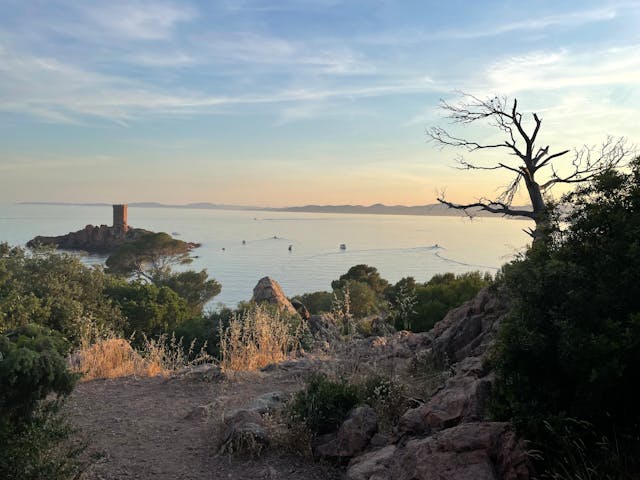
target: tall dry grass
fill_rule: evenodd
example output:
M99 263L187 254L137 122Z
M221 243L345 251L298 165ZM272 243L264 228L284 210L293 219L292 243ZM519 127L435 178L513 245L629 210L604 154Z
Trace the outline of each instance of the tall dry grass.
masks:
M133 348L130 340L122 338L111 338L99 339L93 342L83 341L80 349L72 355L72 370L82 375L81 381L105 378L115 378L127 376L134 376L151 377L161 375L167 377L174 371L186 366L202 363L210 360L204 349L194 355L194 340L186 353L182 345L182 339L176 339L173 334L169 339L165 334L156 339L150 339L143 335L143 346L139 351Z
M267 365L285 360L300 349L299 339L301 331L301 324L295 328L291 318L287 313L275 310L267 306L258 305L251 307L241 315L234 315L226 329L220 328L220 344L221 368L225 371L250 371L259 369Z

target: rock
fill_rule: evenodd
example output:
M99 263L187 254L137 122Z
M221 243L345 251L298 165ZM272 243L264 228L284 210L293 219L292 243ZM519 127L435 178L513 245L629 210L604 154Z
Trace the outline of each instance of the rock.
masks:
M273 411L287 400L287 396L283 392L275 391L261 395L248 404L245 409L257 412L262 415Z
M343 422L335 436L325 436L314 449L314 453L320 457L326 457L342 459L348 459L361 452L365 449L376 432L378 427L375 412L371 407L365 406L355 408L344 422Z
M362 455L351 461L347 473L348 480L392 480L388 472L388 466L391 462L397 450L396 445L390 445L381 449Z
M445 430L429 437L411 440L401 447L390 446L366 454L352 460L347 471L347 478L351 480L448 480L529 480L529 462L524 443L518 440L509 423L484 422L480 423L465 424Z
M308 321L310 317L310 314L308 310L305 305L301 302L297 300L291 300L291 303L297 312L303 319Z
M262 277L253 290L253 296L251 300L256 303L261 303L265 302L276 306L280 309L292 314L297 314L296 310L288 299L284 294L283 291L278 282L268 277Z
M220 453L258 454L270 442L261 416L257 411L243 409L235 411L224 420L224 430L221 438L220 449Z
M309 331L316 340L325 341L331 343L340 338L340 329L336 323L334 318L331 314L325 313L320 314L311 315L308 321Z
M60 249L73 250L80 250L92 253L108 253L125 243L136 241L145 234L150 233L149 231L137 228L129 228L125 233L116 227L104 225L97 226L87 225L83 229L60 236L38 236L27 242L27 247L33 247L37 245L52 245Z
M469 356L482 356L493 342L498 325L510 308L505 300L485 288L479 292L476 297L459 307L448 312L446 316L434 326L430 333L433 338L433 350L441 358L453 363L458 362Z
M172 375L171 379L178 379L196 381L211 382L220 380L224 378L224 375L218 366L211 364L202 364L193 366L186 367L179 370Z
M476 422L484 419L485 407L490 393L492 377L479 378L462 374L449 379L443 388L438 391L428 402L416 408L407 411L400 419L398 429L399 435L416 434L430 434L466 422Z

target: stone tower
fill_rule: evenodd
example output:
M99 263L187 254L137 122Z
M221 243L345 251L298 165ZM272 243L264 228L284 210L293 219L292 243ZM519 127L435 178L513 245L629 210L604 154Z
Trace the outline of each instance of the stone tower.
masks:
M113 227L115 234L119 237L123 237L128 230L127 218L127 214L128 204L113 204Z

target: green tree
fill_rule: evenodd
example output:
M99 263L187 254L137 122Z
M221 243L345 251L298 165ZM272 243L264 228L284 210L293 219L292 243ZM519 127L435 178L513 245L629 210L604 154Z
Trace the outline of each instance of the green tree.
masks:
M188 243L174 238L163 232L158 233L149 233L144 235L136 241L123 244L112 254L108 257L106 264L110 273L129 276L134 275L141 279L153 282L154 278L161 278L168 275L173 266L189 264L192 260L189 255L190 247Z
M500 279L513 302L513 310L502 326L494 359L497 376L494 392L493 411L498 419L512 419L524 435L537 442L549 457L553 457L552 441L544 424L551 425L556 431L564 427L568 419L584 420L592 424L598 438L607 437L617 442L621 450L628 453L628 468L636 476L640 471L638 461L640 450L640 412L637 407L640 397L640 255L640 160L635 160L630 173L610 171L603 173L568 198L574 208L565 220L569 227L563 231L558 227L550 242L533 246L522 258L505 266ZM589 458L598 458L596 444L586 445ZM600 456L603 463L611 460Z
M307 293L293 297L292 300L298 300L306 307L311 314L318 314L324 312L330 312L333 300L333 293L324 291L318 291L316 292Z
M106 295L120 307L120 309L127 319L124 330L126 336L131 336L134 332L146 334L148 336L156 336L174 331L188 319L191 315L187 302L169 287L159 287L153 284L140 282L132 282L118 281L106 290Z
M0 336L0 477L8 480L73 478L77 473L77 465L74 461L77 451L73 443L67 443L71 429L59 412L62 400L72 391L76 378L67 370L65 356L68 352L69 345L60 334L32 323L6 333Z
M412 305L411 312L407 314L405 327L402 323L395 325L400 328L407 328L416 332L428 331L452 309L473 298L483 288L489 285L492 279L490 275L477 272L470 272L458 275L452 273L436 274L427 283L415 285L413 292L415 299Z
M376 268L363 264L359 264L350 268L347 273L340 276L338 280L333 281L331 285L334 290L342 290L345 286L347 282L358 282L366 284L371 288L376 295L382 297L385 291L389 286L388 281L382 278Z
M154 284L170 288L186 301L192 315L198 315L202 314L203 308L206 303L220 293L221 289L221 285L214 279L209 279L206 269L199 272L191 270L180 272L173 272L163 273L163 275L154 277Z
M103 294L110 281L101 268L86 267L76 256L57 253L49 249L39 250L29 253L18 247L11 247L4 243L0 247L0 332L34 322L61 332L74 343L78 343L80 335L88 329L94 330L98 332L121 331L124 319L118 308Z

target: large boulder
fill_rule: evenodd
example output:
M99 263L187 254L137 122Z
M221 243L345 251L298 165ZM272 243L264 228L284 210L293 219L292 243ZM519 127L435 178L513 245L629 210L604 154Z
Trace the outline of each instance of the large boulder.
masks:
M370 407L366 406L362 406L354 409L340 427L337 433L322 437L314 449L314 453L319 457L341 459L348 459L365 450L377 430L378 426L375 411Z
M277 306L280 309L292 314L297 314L296 310L284 293L278 282L267 276L259 280L253 291L253 296L251 301L257 303L266 303Z
M523 442L518 440L510 424L499 422L481 422L483 423L465 424L445 430L425 438L414 439L401 446L390 446L364 454L352 460L347 471L347 479L353 480L529 480L529 459Z
M456 374L446 381L445 385L438 391L424 404L409 410L400 418L398 432L401 436L412 434L420 435L433 433L462 423L475 422L481 421L485 416L486 405L489 397L494 376L484 368L481 357L470 357L455 365Z
M471 356L483 355L493 343L498 326L502 318L508 313L509 305L502 297L491 292L488 287L479 292L476 297L459 307L448 312L446 316L434 326L430 333L433 339L433 350L441 359L445 359L452 364Z

